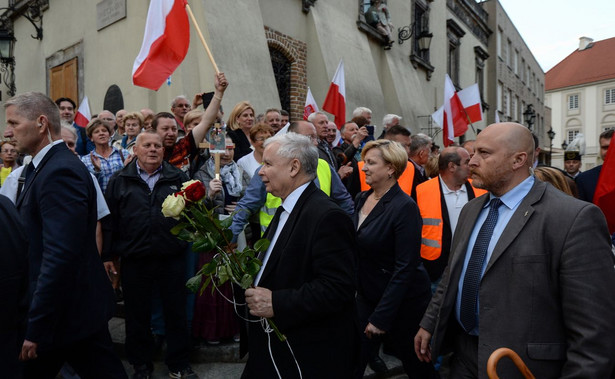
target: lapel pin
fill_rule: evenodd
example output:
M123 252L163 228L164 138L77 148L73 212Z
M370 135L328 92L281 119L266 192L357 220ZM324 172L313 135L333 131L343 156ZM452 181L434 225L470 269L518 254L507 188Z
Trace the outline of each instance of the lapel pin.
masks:
M528 215L528 211L525 211L524 217L526 217Z

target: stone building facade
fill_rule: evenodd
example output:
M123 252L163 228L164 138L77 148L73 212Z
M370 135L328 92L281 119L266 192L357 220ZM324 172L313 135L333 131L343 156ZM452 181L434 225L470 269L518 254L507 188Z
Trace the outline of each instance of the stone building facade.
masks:
M465 0L435 1L431 0L389 1L395 44L386 51L383 37L365 21L364 11L369 7L369 0L234 0L190 0L189 3L220 70L225 72L231 84L222 102L227 115L237 102L248 99L259 114L269 107L283 107L290 111L292 120L301 117L308 85L319 105L323 103L332 78L341 58L345 65L347 119L355 107L365 106L373 110L373 121L379 134L382 117L389 113L401 115L403 124L413 132L434 135L437 143L441 144L441 134L428 116L442 105L444 75L449 72L460 90L480 80L484 105L490 106L493 91L488 74L491 65L489 45L493 40L492 30L488 25L489 14L476 2ZM63 0L4 0L4 5L12 8L3 14L15 38L15 83L17 92L39 91L55 97L69 93L79 101L87 94L93 114L107 108L170 110L170 100L181 93L191 98L196 93L212 90L213 69L192 24L190 48L184 61L166 83L157 92L134 86L131 80L132 65L141 45L149 2L121 0L79 1ZM43 19L44 39L30 38L34 27L23 15L30 7L39 9ZM432 36L429 49L422 49L418 41L427 34ZM474 130L483 129L487 123L481 120L464 137L474 139ZM4 101L8 97L3 83Z

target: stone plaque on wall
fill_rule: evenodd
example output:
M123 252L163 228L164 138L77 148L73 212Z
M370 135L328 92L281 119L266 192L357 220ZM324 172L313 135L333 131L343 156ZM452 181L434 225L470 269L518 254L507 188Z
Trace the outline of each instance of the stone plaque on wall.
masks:
M98 31L126 17L126 0L103 0L96 5L97 19L97 29Z

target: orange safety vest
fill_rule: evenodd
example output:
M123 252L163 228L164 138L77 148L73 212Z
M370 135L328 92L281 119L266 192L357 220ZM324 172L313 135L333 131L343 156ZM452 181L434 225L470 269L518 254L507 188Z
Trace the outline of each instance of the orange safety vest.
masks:
M409 196L411 196L414 176L415 166L409 161L406 168L398 180L398 183L403 192L405 192ZM362 169L364 165L364 161L359 161L358 164L361 188L361 191L366 191L371 188L365 181L366 176Z
M423 221L421 251L421 258L428 260L436 260L441 256L443 227L441 197L441 190L438 176L418 185L416 188L417 198L417 202ZM476 198L487 192L487 190L472 188Z

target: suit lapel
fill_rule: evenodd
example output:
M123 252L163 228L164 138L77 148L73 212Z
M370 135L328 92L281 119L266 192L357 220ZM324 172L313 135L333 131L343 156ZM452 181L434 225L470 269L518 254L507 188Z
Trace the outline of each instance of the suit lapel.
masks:
M529 220L534 212L533 204L534 204L541 199L546 188L545 184L539 180L535 180L534 184L527 196L523 200L509 221L505 228L496 245L485 270L485 275L501 255L505 252L508 247L516 238L523 229L525 225Z
M395 184L378 202L366 218L361 225L358 230L363 228L368 225L379 217L385 210L388 204L401 190L398 184ZM373 191L371 188L363 199L363 203L358 207L354 217L358 218L358 214L363 206L366 199Z
M312 181L301 195L294 207L282 229L270 254L270 256L264 270L259 283L261 285L266 282L266 279L274 269L284 250L288 242L302 211L303 206L315 191L319 190Z
M65 144L56 144L47 152L32 174L32 178L26 181L18 199L17 198L16 207L19 208L23 201L28 191L32 186L32 184L35 180L37 175L56 152L60 150L58 146L63 145L65 148Z

